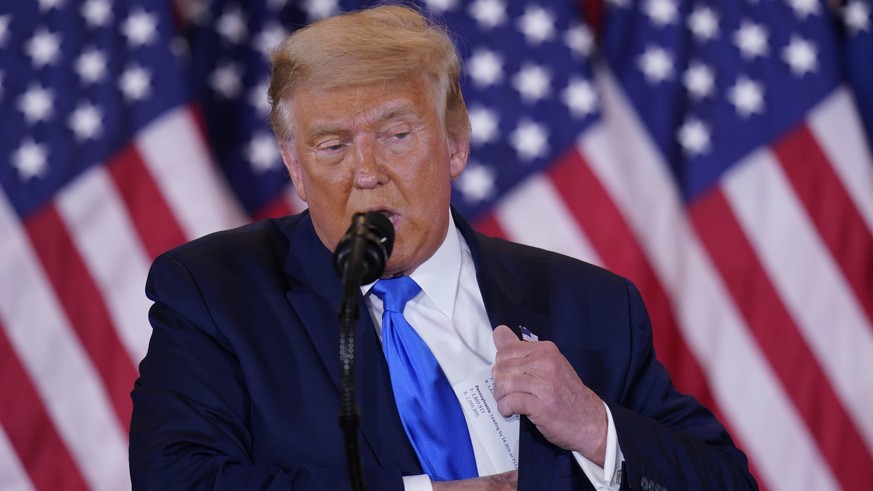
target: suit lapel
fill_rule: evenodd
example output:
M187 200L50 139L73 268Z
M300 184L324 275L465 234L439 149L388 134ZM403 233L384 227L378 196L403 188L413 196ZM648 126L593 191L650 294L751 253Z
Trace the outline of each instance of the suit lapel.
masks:
M290 244L289 251L285 264L285 270L289 277L289 289L286 295L295 313L315 348L317 353L336 388L338 389L339 371L338 345L339 341L339 323L337 315L342 292L340 280L332 270L332 254L320 241L315 233L309 214L303 216L292 230L288 231Z
M548 316L525 308L528 292L527 285L518 284L518 279L494 260L495 251L491 250L487 241L483 241L462 218L453 210L455 222L470 248L476 268L477 278L492 328L504 324L518 333L519 326L524 326L544 340L550 339L550 324ZM519 463L518 490L535 490L544 489L551 481L557 465L556 454L562 451L547 441L526 417L520 417Z
M467 242L475 265L478 284L492 328L504 324L517 332L519 326L524 326L543 339L549 339L550 323L547 315L532 311L525 307L528 294L528 285L519 284L519 280L494 259L495 251L489 246L488 239L478 234L453 210L455 223Z
M337 391L339 390L339 323L338 314L342 293L342 282L334 270L332 253L320 242L308 214L302 217L295 228L287 232L290 245L284 268L289 277L288 300L306 332ZM383 468L397 468L410 473L421 473L420 466L403 428L395 405L387 367L377 333L360 292L358 296L359 313L355 328L356 356L355 360L357 401L361 416L361 432L364 444Z

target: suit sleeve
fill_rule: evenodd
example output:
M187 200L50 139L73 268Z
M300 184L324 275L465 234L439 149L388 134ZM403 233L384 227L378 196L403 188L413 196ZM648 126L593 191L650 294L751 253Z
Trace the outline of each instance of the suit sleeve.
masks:
M147 294L154 302L149 314L153 330L147 354L140 366L140 376L132 392L133 410L130 432L130 472L134 490L202 489L217 490L326 490L349 489L345 468L326 468L302 462L287 468L253 459L251 450L253 437L248 424L250 407L247 386L232 346L222 335L212 318L195 279L176 257L166 254L156 260L150 271L146 289ZM399 472L364 476L373 489L403 489Z
M627 281L628 301L630 311L631 349L630 360L621 401L608 403L614 419L620 447L625 458L622 489L717 489L734 490L757 489L757 485L749 472L745 455L736 447L725 429L712 414L693 397L681 394L673 387L666 369L655 358L650 321L638 291L631 283Z

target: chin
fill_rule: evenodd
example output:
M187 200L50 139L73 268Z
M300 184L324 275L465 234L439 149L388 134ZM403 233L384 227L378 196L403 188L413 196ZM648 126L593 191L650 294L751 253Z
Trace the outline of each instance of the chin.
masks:
M398 254L396 249L392 254L387 263L384 272L382 276L387 278L408 274L412 271L408 271L408 266L406 263L405 258Z

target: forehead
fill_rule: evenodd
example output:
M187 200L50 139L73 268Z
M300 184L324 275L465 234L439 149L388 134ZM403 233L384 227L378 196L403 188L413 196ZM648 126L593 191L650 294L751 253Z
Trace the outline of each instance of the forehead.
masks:
M347 86L325 89L302 87L296 90L289 99L290 105L290 117L296 128L306 131L315 126L364 123L370 123L400 118L426 118L434 116L438 117L428 85L422 79L413 79L374 84Z

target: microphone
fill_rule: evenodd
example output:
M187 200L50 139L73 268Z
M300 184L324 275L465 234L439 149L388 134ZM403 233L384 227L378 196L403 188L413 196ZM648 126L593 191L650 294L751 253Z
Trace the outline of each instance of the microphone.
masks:
M356 286L371 283L380 277L393 248L395 233L392 223L384 214L373 212L366 213L356 213L352 218L351 225L337 246L334 253L334 267L344 281ZM359 274L360 278L353 278Z
M334 253L334 266L342 281L343 295L339 313L340 325L339 349L340 369L340 409L339 422L343 430L347 463L352 491L368 491L363 481L361 461L358 446L359 415L356 403L354 366L355 368L355 322L358 316L358 299L360 292L356 291L361 285L370 283L376 280L382 275L388 258L392 252L395 233L394 228L389 219L380 213L369 212L355 214L348 230L337 246Z

